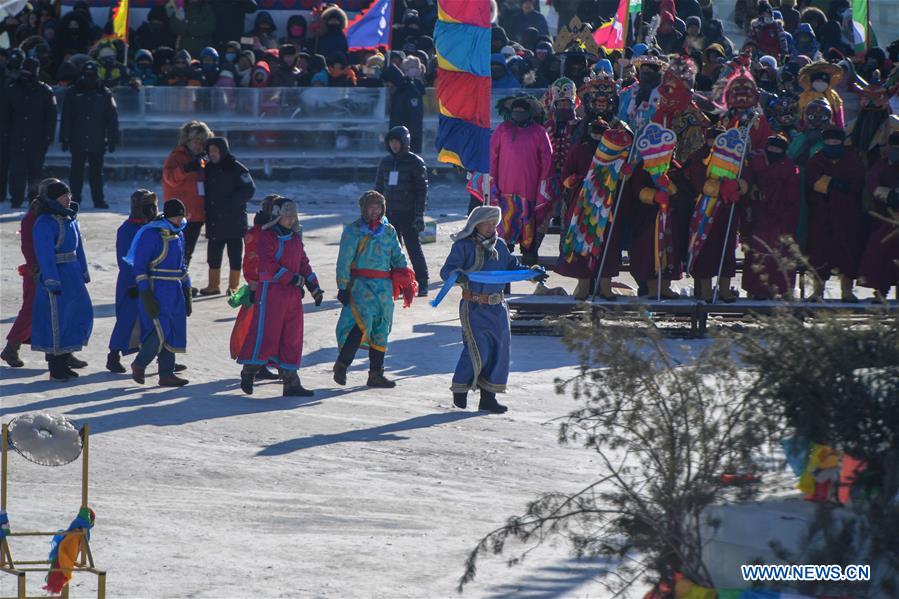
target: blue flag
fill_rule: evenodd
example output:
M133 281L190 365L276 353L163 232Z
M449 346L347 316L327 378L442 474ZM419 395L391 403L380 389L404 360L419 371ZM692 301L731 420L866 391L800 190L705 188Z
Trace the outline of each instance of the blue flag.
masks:
M376 0L367 10L362 12L349 25L347 32L347 41L350 50L371 49L380 46L388 47L391 24L391 0Z

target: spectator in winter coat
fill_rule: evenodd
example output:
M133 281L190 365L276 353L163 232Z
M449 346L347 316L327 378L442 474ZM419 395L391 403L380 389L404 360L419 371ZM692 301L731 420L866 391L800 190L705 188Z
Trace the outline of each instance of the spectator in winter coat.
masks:
M333 87L356 87L356 76L355 71L349 66L345 53L338 53L329 57L327 62L328 70L328 86Z
M125 66L117 60L117 55L116 50L113 44L105 44L100 47L97 54L99 66L98 69L98 75L101 85L110 88L126 85L128 82L128 72Z
M94 22L90 7L86 0L77 0L73 6L73 11L81 13L87 20L88 29L90 36L90 44L92 45L98 41L103 37L103 31L101 27Z
M244 36L253 39L251 43L252 48L259 50L263 50L274 49L278 47L278 42L275 34L276 26L270 13L265 11L261 11L256 14L253 28Z
M281 44L292 44L298 51L302 51L307 47L306 36L308 28L307 22L304 16L300 14L296 14L289 17L287 23L287 35L283 37L279 40Z
M213 40L217 48L221 50L226 43L239 39L243 35L245 15L254 13L257 9L257 0L215 0L211 3L215 14L216 24Z
M192 56L200 55L202 48L213 45L213 37L217 23L214 10L208 0L186 0L182 9L176 9L171 3L166 6L169 11L169 24L171 29L178 37L177 48L188 51Z
M203 85L209 87L213 86L217 81L220 72L219 59L219 53L212 47L207 47L202 50L200 57L201 66L203 78Z
M133 40L133 46L140 49L145 49L153 51L162 46L172 47L176 46L177 38L170 30L166 10L164 6L157 5L150 8L146 21L137 28Z
M671 12L666 11L662 11L660 15L660 23L656 37L656 41L665 54L678 53L683 46L685 36L683 32L685 28L685 24L674 16Z
M148 86L156 86L158 80L153 68L153 56L149 50L141 49L135 53L135 57L131 67L130 76L133 81L139 81L141 85Z
M404 12L401 24L394 25L393 30L393 47L402 48L409 44L417 45L417 41L421 34L421 25L418 11L412 9L408 9Z
M297 78L299 74L297 67L297 57L296 48L291 44L284 44L279 49L279 60L272 74L271 87L293 87L297 85Z
M406 247L419 287L419 296L426 296L429 278L427 266L421 246L419 233L424 230L424 215L427 205L427 193L428 187L427 168L421 157L410 151L410 133L405 126L392 127L384 140L389 154L381 160L377 171L374 189L386 197L387 205L387 218L397 231L399 238Z
M268 62L261 60L256 62L255 66L253 68L249 86L255 88L264 88L270 86L271 78L271 70Z
M191 66L191 58L189 53L185 50L180 50L175 54L174 67L170 72L160 77L160 84L166 86L187 86L196 87L203 86L202 73L197 74Z
M725 58L729 59L734 56L734 45L732 41L723 34L723 25L720 19L710 19L712 20L702 22L707 26L703 33L707 43L711 45L717 43L723 48Z
M96 208L105 209L109 207L104 198L103 175L103 162L106 151L113 153L118 142L119 133L117 109L111 91L99 83L97 63L90 61L83 66L81 76L75 86L68 91L63 102L60 132L60 141L64 152L71 150L70 184L73 200L81 206L85 164L89 163L89 181L93 203Z
M406 75L392 63L383 71L382 80L391 90L390 105L390 129L400 126L405 126L410 133L411 139L409 146L412 152L420 153L422 146L423 114L423 104L422 99L425 93L425 88L420 79L414 79Z
M174 58L176 53L174 48L163 46L153 51L154 70L157 75L158 85L162 85L163 80L174 68Z
M0 100L0 136L9 155L9 184L12 208L20 208L26 199L26 182L28 186L28 197L34 197L41 175L47 151L55 136L57 117L55 97L51 88L37 79L38 62L30 58L24 61L19 76L13 84L5 88L5 92Z
M678 18L682 19L685 21L691 17L695 17L702 18L702 8L697 0L676 0L676 11Z
M314 78L318 77L318 82L327 87L327 65L324 56L316 54L309 57L307 68L300 73L297 81L297 85L303 87L312 87ZM324 81L321 80L323 76Z
M317 38L315 47L316 53L329 57L338 53L348 53L348 46L345 31L347 27L347 17L344 11L335 5L331 5L321 13L321 21L324 25L325 31Z
M357 87L381 87L383 84L381 80L381 76L384 68L384 55L377 53L367 58L364 64L359 70L359 74L357 78Z
M684 40L683 49L684 53L692 57L697 57L707 45L701 33L702 29L702 22L700 17L688 17L685 22L686 26L686 35Z
M170 153L163 165L162 181L163 196L166 201L170 199L180 199L186 209L186 218L188 223L184 231L185 241L185 265L188 267L205 219L205 187L204 168L206 160L205 147L208 140L213 137L213 133L206 124L200 121L190 121L181 127L178 146Z
M220 62L220 66L223 70L229 68L236 73L238 60L241 52L241 46L239 42L234 41L226 42Z
M783 18L784 28L787 33L793 35L798 27L800 20L800 13L796 8L796 0L780 0L780 7L779 9Z
M87 53L91 46L92 40L87 18L80 12L70 11L61 18L56 40L52 48L53 64L61 64L67 56L80 53Z
M491 69L492 85L493 89L514 89L520 87L518 80L508 71L505 58L499 53L491 55Z
M213 137L205 144L209 160L205 168L205 199L206 223L205 234L208 240L207 251L207 264L209 268L209 283L206 288L200 290L200 295L219 295L223 253L226 247L230 266L228 289L233 294L240 284L243 242L243 237L247 230L246 205L255 192L255 185L248 169L234 158L230 151L227 140L222 137Z
M534 0L522 0L520 10L513 13L505 23L504 27L507 33L513 40L522 42L524 38L524 32L531 27L535 28L539 34L549 34L548 25L545 18L536 8Z
M820 47L812 27L809 23L803 22L798 25L796 30L793 35L793 42L791 50L791 54L796 55L803 55L807 57L812 61L816 61L821 59Z
M234 72L228 68L223 68L220 72L214 87L221 88L230 88L237 87L237 85Z
M240 53L235 74L235 79L239 87L248 87L250 86L253 69L255 62L255 56L252 51L247 50Z

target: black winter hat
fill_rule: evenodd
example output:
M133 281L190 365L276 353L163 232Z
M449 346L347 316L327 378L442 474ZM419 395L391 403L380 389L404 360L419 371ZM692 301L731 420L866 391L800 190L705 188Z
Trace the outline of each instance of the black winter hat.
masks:
M224 137L216 136L209 139L206 144L207 152L210 146L216 146L222 154L222 158L230 154L230 149L228 140Z
M170 199L165 202L163 212L164 218L171 218L179 216L185 216L186 212L184 204L179 199Z
M60 181L56 181L47 185L45 193L48 200L55 201L60 197L67 194L70 194L70 188L64 183Z

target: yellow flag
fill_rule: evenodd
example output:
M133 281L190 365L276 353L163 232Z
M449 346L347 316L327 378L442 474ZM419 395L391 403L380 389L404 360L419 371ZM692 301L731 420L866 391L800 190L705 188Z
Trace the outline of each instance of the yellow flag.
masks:
M114 9L113 24L113 33L114 37L124 40L127 40L128 27L129 0L119 0L118 6Z

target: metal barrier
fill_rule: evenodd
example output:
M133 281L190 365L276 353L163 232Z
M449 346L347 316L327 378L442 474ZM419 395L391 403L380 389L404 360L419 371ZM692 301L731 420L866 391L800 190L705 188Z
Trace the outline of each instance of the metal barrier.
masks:
M227 137L239 159L252 168L320 168L334 165L335 159L350 161L354 167L374 167L385 152L383 140L389 121L389 90L385 88L338 88L334 87L252 88L144 87L138 89L123 87L112 90L118 107L121 134L116 153L106 157L110 167L137 167L158 168L177 142L178 130L184 122L194 119L205 121L217 134ZM424 122L423 156L429 165L436 165L435 141L439 110L434 88L429 88L423 101L425 111ZM57 143L52 145L48 157L48 165L67 166L69 158ZM493 100L513 94L520 90L497 90ZM57 90L57 100L61 111L66 89ZM540 97L545 90L523 90ZM493 114L494 123L500 122L498 115Z

